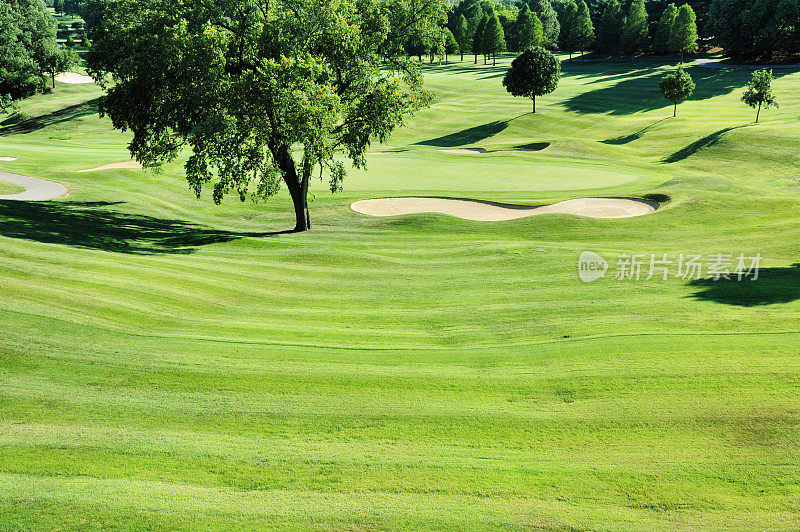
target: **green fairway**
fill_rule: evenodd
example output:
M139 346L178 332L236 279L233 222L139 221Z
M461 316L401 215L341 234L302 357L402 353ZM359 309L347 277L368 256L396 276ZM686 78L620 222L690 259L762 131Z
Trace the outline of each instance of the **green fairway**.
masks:
M415 114L387 145L373 145L366 171L351 170L340 195L315 181L310 233L272 234L293 227L294 217L286 190L266 203L195 199L177 161L156 173L130 169L76 172L128 159L128 137L96 115L97 86L58 84L54 92L19 103L28 121L0 128L0 155L20 158L0 170L57 181L69 188L67 197L43 203L0 202L0 529L480 529L792 529L800 524L800 259L800 128L800 71L776 70L775 91L782 107L761 112L761 122L739 100L750 71L690 67L698 89L672 119L672 105L659 97L657 80L673 67L649 61L565 63L562 84L530 113L530 101L509 96L500 83L511 56L494 66L473 65L470 55L463 64L425 67L426 86L436 95L431 107ZM590 196L659 198L662 206L653 214L623 220L546 215L504 222L474 222L432 213L379 219L351 211L353 200L402 195L433 195L535 205ZM590 249L614 262L618 254L762 254L759 281L618 280L579 281L578 256ZM440 150L484 148L486 154L464 155ZM17 190L0 183L0 194Z

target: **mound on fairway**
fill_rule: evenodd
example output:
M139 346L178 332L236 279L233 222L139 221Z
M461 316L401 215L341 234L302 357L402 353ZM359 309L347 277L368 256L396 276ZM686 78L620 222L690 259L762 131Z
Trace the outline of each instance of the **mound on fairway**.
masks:
M476 200L427 197L400 197L356 201L350 206L353 210L362 214L380 217L424 213L437 213L450 215L473 221L504 221L545 214L569 214L594 218L628 218L652 213L657 209L658 205L643 200L620 198L584 198L569 200L550 205L534 207L502 204Z
M90 84L95 82L91 77L84 75L72 72L65 72L55 76L56 81L67 84Z
M33 201L45 201L55 199L64 195L67 191L66 187L60 184L42 179L0 172L0 180L25 188L24 192L6 195L0 195L0 200Z
M79 170L78 173L81 173L98 171L114 169L141 169L142 165L136 161L124 161L126 162L112 163L107 164L99 167L89 169Z

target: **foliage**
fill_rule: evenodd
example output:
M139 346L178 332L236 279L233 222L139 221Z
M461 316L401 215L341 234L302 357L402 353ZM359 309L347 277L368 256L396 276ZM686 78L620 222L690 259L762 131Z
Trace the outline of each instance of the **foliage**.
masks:
M503 84L507 91L514 96L531 98L533 102L533 112L536 113L535 98L554 92L558 86L560 75L560 61L553 54L542 47L536 47L525 51L513 61L503 80Z
M644 0L633 0L626 18L623 30L623 45L628 52L634 54L640 51L648 48L649 35L648 24L648 14L646 10Z
M460 14L454 31L453 32L454 37L458 45L462 61L465 52L471 50L471 43L469 31L469 25L466 18L463 14Z
M578 49L577 34L574 28L578 12L578 5L572 0L567 5L566 10L561 22L560 38L559 45L562 50L567 51L570 55Z
M670 44L670 38L677 14L678 13L676 5L674 3L670 3L663 12L659 20L653 44L656 51L663 54L669 53L671 51Z
M543 26L544 35L548 46L556 46L559 41L561 26L556 12L550 0L532 0L531 5L532 10L540 20Z
M588 49L593 45L595 38L595 34L588 6L584 0L580 0L578 4L578 9L570 29L573 34L573 41L578 50L584 51Z
M497 53L500 53L506 50L506 42L503 28L497 14L494 12L487 22L487 24L483 33L483 53L495 57Z
M776 54L791 54L800 51L800 11L797 0L713 0L709 14L708 30L715 43L725 49L727 53L734 57L772 58Z
M676 116L677 106L678 102L687 98L693 94L695 88L695 84L689 74L685 72L682 66L679 66L676 71L661 78L659 82L660 91L663 97L674 104L674 109L673 116Z
M772 91L773 74L771 70L756 70L753 74L741 99L744 103L753 108L758 108L756 122L758 122L762 107L768 109L771 107L778 107L779 105Z
M600 50L612 54L620 50L622 45L621 33L621 29L624 25L624 16L621 5L618 0L610 0L606 6L599 24L597 32L597 45Z
M669 46L671 52L678 53L682 56L686 53L695 53L698 48L698 34L696 22L696 16L692 8L688 4L684 4L679 9L670 31Z
M46 88L45 73L50 65L55 62L60 53L56 43L56 25L52 16L46 11L44 3L40 0L15 0L14 2L0 1L0 93L6 102L30 96Z
M477 23L475 31L473 35L472 44L472 52L475 57L475 61L477 61L477 56L484 53L484 36L486 28L488 24L489 18L484 14Z
M328 174L331 191L340 190L345 173L343 162L334 157L338 149L357 167L365 166L364 153L374 139L383 143L406 116L429 102L418 69L400 54L410 35L432 36L440 33L445 13L443 2L385 3L379 0L282 0L275 2L239 0L224 5L195 0L116 0L107 4L102 17L90 30L93 44L88 57L90 72L106 88L99 109L110 117L114 127L134 133L129 148L135 158L148 166L174 160L184 148L192 152L185 166L187 180L199 197L204 186L213 182L213 201L220 202L225 194L233 193L243 200L249 195L259 199L274 194L281 179L293 197L298 231L310 228L307 205L308 185L314 171ZM113 77L113 83L104 84L105 75Z

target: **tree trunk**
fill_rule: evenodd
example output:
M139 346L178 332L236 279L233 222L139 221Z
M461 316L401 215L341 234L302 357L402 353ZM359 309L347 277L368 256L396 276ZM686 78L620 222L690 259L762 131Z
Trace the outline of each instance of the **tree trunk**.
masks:
M270 148L277 163L283 174L283 177L292 199L296 217L296 225L293 232L302 232L311 229L307 198L310 174L310 167L303 169L303 174L302 178L298 175L296 166L289 147L285 146L277 147L271 146Z
M460 61L463 62L464 60L464 54L462 51L460 55L461 56Z
M674 103L674 108L673 117L676 117L677 107L677 102Z
M536 98L534 95L532 98L533 107L533 111L532 111L535 115L536 111Z
M474 53L474 64L477 64L477 54L478 56L477 52L475 55Z
M758 108L757 112L756 123L760 122L759 121L760 112L762 104L760 102Z

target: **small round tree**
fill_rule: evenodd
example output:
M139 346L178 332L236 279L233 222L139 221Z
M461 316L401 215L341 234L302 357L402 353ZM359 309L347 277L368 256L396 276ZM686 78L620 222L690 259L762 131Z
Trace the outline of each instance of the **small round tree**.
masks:
M757 108L756 124L758 122L762 106L767 109L771 106L778 107L778 103L772 91L772 85L773 75L771 70L759 70L754 72L745 92L742 97L743 102L753 108Z
M673 117L676 116L678 102L691 96L695 88L695 84L689 74L684 71L680 65L676 71L663 77L659 82L660 91L664 98L674 104Z
M535 47L525 51L513 61L503 80L503 84L512 96L531 98L533 103L533 113L536 113L536 97L549 94L556 90L560 77L560 62L553 54L541 47Z

